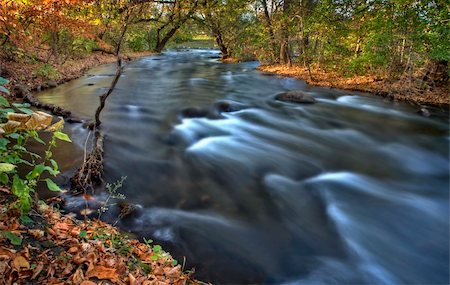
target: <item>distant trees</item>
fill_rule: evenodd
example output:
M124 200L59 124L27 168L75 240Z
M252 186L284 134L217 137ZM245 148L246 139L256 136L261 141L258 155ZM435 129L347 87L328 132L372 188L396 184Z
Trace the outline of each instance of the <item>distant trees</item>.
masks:
M120 42L132 50L152 50L160 53L173 38L183 38L183 34L206 33L213 37L224 58L258 59L263 62L301 65L310 70L316 68L337 71L348 74L371 74L386 77L419 77L427 84L442 84L448 81L448 63L450 59L450 15L448 3L441 0L418 1L414 0L322 0L103 0L44 0L30 0L24 1L0 0L0 33L1 57L29 57L44 61L63 56L72 56L96 50L113 52L107 45L117 47ZM122 38L123 25L126 21L127 31Z

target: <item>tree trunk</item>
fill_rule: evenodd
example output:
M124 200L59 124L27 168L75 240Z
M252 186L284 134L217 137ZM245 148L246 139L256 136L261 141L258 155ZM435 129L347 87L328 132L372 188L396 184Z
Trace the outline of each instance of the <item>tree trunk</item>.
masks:
M264 9L264 15L266 20L269 36L271 49L271 55L274 60L275 58L277 48L274 31L273 32L272 22L269 11L268 7L267 2L266 0L262 0L262 4Z
M169 31L161 40L160 35L160 31L158 31L157 35L157 39L156 44L154 50L154 52L159 53L164 49L167 43L175 34L180 27L180 26L177 25L169 30Z
M288 23L287 18L289 17L289 13L291 0L284 0L283 5L283 10L284 18L281 30L281 36L280 53L279 60L281 64L290 65L292 64L290 55L289 40Z
M229 53L228 49L223 40L222 34L219 28L213 28L213 31L212 31L215 38L217 44L221 52L222 58L223 59L225 59L229 57Z

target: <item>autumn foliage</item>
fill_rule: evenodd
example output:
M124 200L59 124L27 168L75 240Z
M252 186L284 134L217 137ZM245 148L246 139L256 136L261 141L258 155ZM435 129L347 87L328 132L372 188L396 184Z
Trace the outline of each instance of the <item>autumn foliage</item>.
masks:
M167 253L163 251L160 246L141 243L136 240L130 240L115 228L98 220L80 222L66 215L62 215L51 207L43 204L26 220L21 219L17 209L0 206L0 284L66 284L80 284L84 285L101 284L148 284L173 285L200 284L191 278L191 273L183 273L181 266ZM5 205L11 197L6 188L0 188L0 199L1 205Z
M30 50L35 53L46 51L57 52L58 42L62 41L62 34L67 33L74 36L92 37L93 26L87 20L87 16L94 1L90 0L0 0L0 45L5 49L10 51L9 56L24 53L30 54Z

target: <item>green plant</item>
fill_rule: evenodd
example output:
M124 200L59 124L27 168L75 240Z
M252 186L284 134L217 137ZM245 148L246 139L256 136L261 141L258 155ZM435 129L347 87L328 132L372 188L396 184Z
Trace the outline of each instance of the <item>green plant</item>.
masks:
M83 37L78 37L80 38L75 38L72 43L72 48L74 53L76 53L83 54L87 52L90 53L95 49L98 48L98 45L96 41L92 39L88 39Z
M103 202L102 206L98 209L98 219L100 219L102 214L108 211L109 207L117 204L115 203L110 203L111 198L112 199L116 199L123 200L126 198L125 195L117 191L123 186L123 183L126 179L128 177L124 176L119 180L114 183L107 183L106 185L106 189L108 193L108 195L107 199Z
M61 131L64 122L62 119L57 123L51 126L52 116L41 112L34 112L29 109L29 105L25 104L10 104L4 97L0 96L0 184L10 186L12 192L17 198L17 207L25 214L30 210L33 200L37 201L36 187L39 182L45 182L49 191L61 191L58 185L50 178L40 178L46 172L55 178L59 171L58 164L52 157L52 150L56 145L57 140L69 142L71 141L69 137ZM52 132L53 134L48 144L44 157L32 152L27 149L27 142L32 139L40 143L45 145L45 142L39 137L38 130L44 130ZM9 82L5 79L0 77L0 91L9 95L9 91L4 87ZM23 171L19 172L18 168L26 169L27 166L31 170L24 175Z
M22 244L22 238L21 238L13 233L8 231L0 231L0 233L4 238L8 239L11 244L13 245L17 245L17 246Z
M47 79L57 79L57 78L59 74L57 70L51 65L46 63L46 64L43 65L37 68L35 71L36 74L43 77Z

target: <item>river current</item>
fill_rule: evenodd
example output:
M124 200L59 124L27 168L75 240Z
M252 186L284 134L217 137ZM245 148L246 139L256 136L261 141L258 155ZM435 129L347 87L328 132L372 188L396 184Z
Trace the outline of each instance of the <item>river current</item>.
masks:
M110 183L127 176L121 191L129 203L137 205L137 211L117 222L122 229L161 244L181 262L186 257L186 268L196 267L196 278L217 284L449 284L449 110L430 107L431 117L427 118L417 115L417 108L406 103L395 103L376 96L327 88L312 87L299 80L269 75L256 71L257 63L221 64L216 51L169 51L161 55L142 58L127 64L116 88L108 100L102 115L102 129L105 134L105 179ZM38 94L40 100L66 107L82 118L92 118L98 103L98 96L106 91L116 71L112 64L93 68L84 77ZM65 174L59 179L63 184L80 164L88 131L80 124L65 124L74 142L55 152ZM305 105L276 101L275 94L289 90L301 90L316 98L316 104ZM84 202L78 197L68 197L67 210L78 211ZM103 218L111 222L117 221L118 209L112 205ZM100 202L106 194L100 191L94 195Z

